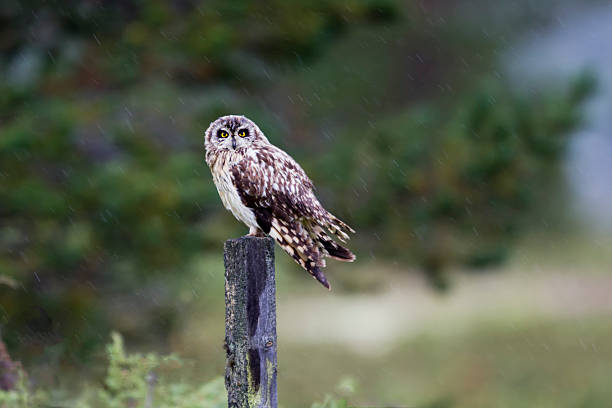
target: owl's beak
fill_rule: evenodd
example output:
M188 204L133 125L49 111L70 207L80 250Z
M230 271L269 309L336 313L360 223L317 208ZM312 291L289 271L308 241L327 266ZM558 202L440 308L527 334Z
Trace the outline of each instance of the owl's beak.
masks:
M235 137L232 137L232 147L235 151L236 149L236 147L237 145Z

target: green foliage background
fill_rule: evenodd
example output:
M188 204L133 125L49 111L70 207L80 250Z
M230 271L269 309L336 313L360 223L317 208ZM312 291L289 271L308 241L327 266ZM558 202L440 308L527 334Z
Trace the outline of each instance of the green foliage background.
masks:
M176 295L190 285L195 275L220 274L203 259L206 254L219 252L224 239L244 233L242 228L223 211L203 159L202 135L209 122L221 114L242 113L256 121L271 139L297 158L311 176L325 205L358 230L354 245L361 260L373 256L418 266L438 289L448 286L447 268L451 266L481 267L502 262L528 223L540 197L553 193L559 164L567 145L567 133L580 122L579 106L595 85L587 75L559 88L518 93L497 73L495 56L506 33L502 24L483 37L480 26L487 17L476 23L431 7L390 0L244 1L110 1L53 1L5 1L0 7L0 193L0 324L11 349L27 360L49 344L57 345L59 356L77 361L99 349L111 327L125 328L130 339L161 340L180 322L181 306ZM139 317L126 325L118 308L136 309ZM507 17L507 26L523 18L520 13Z
M103 383L99 385L90 385L80 391L76 396L67 394L62 390L53 389L49 390L38 389L33 391L28 384L27 376L22 370L20 381L15 389L6 391L0 389L0 408L26 408L42 406L68 406L76 408L122 408L127 407L194 408L220 408L227 407L227 396L223 377L219 377L209 381L200 386L194 386L191 381L175 373L186 364L175 355L160 356L151 352L145 355L137 353L128 353L125 348L123 337L114 331L111 335L112 341L106 347L106 373ZM327 393L323 403L313 403L311 408L345 408L349 406L345 398ZM346 395L354 392L354 380L347 377L337 386L338 394Z

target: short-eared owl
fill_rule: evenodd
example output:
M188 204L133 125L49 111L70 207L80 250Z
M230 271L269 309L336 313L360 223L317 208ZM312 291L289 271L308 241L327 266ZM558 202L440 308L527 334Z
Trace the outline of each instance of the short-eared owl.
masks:
M281 149L271 144L256 124L243 116L230 115L221 117L211 123L205 134L206 161L211 170L214 182L224 205L235 217L249 227L249 235L268 234L300 265L329 290L329 283L320 268L325 267L325 257L330 257L343 261L352 261L356 258L350 250L338 244L329 236L328 232L336 236L340 241L345 242L349 239L348 233L355 231L323 208L313 192L313 184L299 164Z

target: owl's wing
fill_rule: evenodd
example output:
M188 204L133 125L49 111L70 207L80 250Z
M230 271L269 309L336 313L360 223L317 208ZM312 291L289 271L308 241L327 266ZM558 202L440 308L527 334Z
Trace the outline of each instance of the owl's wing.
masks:
M242 160L232 167L232 180L244 204L255 211L257 221L263 231L269 233L271 220L270 215L287 221L302 218L324 217L326 212L319 203L312 191L313 185L303 170L291 157L281 150L273 146L266 146L249 152Z
M299 264L321 283L329 289L329 284L320 268L325 266L324 254L318 241L313 235L310 226L328 218L328 213L320 204L312 191L313 185L301 167L288 154L273 146L267 146L250 152L231 169L233 183L244 205L251 209L261 230L273 237L282 248Z

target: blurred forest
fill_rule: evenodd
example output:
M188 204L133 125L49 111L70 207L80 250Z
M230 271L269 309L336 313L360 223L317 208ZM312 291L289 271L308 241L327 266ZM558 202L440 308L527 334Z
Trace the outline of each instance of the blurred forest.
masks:
M518 27L547 23L547 12L525 0L489 8L474 0L467 9L481 13L455 13L456 1L333 0L195 1L7 0L0 4L0 327L11 352L26 362L48 357L80 367L107 342L111 329L121 330L129 339L165 343L189 303L185 298L196 276L223 275L208 258L220 256L224 239L247 233L222 207L203 157L203 131L220 114L241 113L254 120L273 142L294 156L312 178L323 204L358 230L353 246L359 258L402 264L425 273L434 289L448 288L450 267L487 268L505 261L546 198L556 195L562 159L567 149L569 132L581 123L581 105L595 87L594 77L584 74L569 84L518 92L497 69L497 57ZM199 296L221 299L199 287Z

